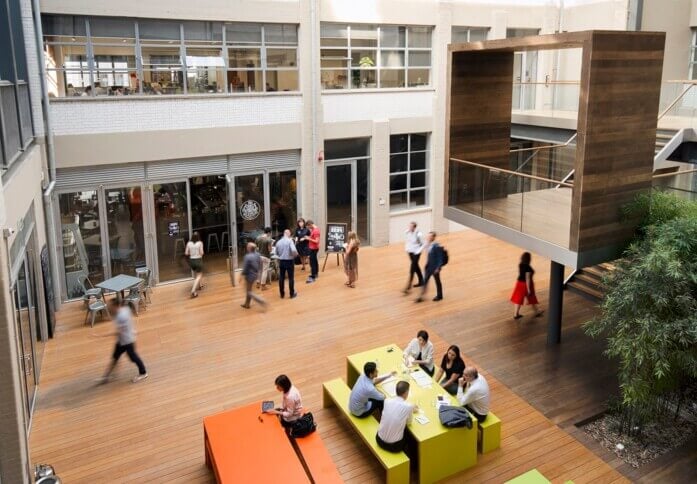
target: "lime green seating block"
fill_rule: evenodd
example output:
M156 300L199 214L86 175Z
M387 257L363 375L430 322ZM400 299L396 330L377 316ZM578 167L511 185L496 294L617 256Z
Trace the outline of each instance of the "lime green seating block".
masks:
M504 484L550 484L551 481L547 480L537 469L533 469L508 481Z
M387 484L406 484L410 482L409 476L410 470L409 458L404 452L396 453L389 452L379 447L375 439L378 428L378 422L373 417L357 418L350 413L349 404L350 389L340 377L334 380L323 383L323 407L328 408L335 404L344 414L365 443L385 468L387 476L386 480Z
M499 448L501 441L501 420L491 412L489 412L484 422L478 423L479 428L481 432L480 444L482 454L490 452Z

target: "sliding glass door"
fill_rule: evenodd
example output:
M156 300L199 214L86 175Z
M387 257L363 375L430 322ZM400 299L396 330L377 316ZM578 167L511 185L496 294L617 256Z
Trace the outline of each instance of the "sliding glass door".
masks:
M156 244L155 248L158 272L158 281L163 282L186 278L190 276L190 270L184 254L186 243L190 238L189 223L188 184L186 180L177 182L153 184L153 203L154 231Z

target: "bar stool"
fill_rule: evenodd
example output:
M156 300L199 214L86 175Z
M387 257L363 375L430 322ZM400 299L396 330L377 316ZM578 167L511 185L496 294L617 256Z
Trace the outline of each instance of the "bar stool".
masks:
M176 238L175 241L174 247L173 262L177 262L177 256L179 255L183 255L185 252L185 248L186 244L184 238ZM180 251L180 247L181 245L181 249Z
M207 241L207 252L210 252L211 250L212 241L214 240L218 251L222 250L221 249L221 248L217 234L213 232L208 234Z
M221 249L225 249L226 245L226 243L229 244L229 235L228 231L223 231L221 237Z

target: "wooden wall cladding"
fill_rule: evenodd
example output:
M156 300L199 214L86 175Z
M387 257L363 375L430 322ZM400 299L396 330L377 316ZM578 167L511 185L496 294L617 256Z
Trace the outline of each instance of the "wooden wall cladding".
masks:
M651 189L654 152L665 38L665 34L648 32L592 32L592 36L584 45L584 63L582 68L575 179L581 190L575 189L572 205L571 249L581 252L614 245L621 245L633 237L634 227L622 221L621 208L638 194Z

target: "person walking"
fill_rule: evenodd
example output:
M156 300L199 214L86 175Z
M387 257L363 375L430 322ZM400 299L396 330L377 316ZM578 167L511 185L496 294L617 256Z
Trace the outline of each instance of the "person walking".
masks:
M117 331L109 335L116 335L117 339L110 363L104 375L101 379L101 383L106 383L110 381L111 375L117 364L119 359L123 353L126 353L131 361L137 365L139 374L132 379L134 384L148 377L145 366L135 349L136 332L133 322L132 313L129 306L114 298L109 303L115 326Z
M344 264L345 270L348 280L345 285L351 288L355 287L355 282L358 276L358 259L357 255L360 245L360 241L357 235L353 230L348 233L347 239Z
M443 248L435 241L436 237L436 233L432 231L428 233L426 240L427 242L425 248L427 255L427 262L425 268L424 282L422 287L420 296L414 302L422 302L426 293L429 279L433 277L435 281L437 293L432 301L439 301L443 299L443 293L440 275L440 270L444 263Z
M259 278L257 283L261 290L266 290L269 279L269 271L271 259L271 253L273 245L273 239L271 236L272 231L271 227L265 227L263 232L256 240L257 249L261 258L262 267L259 273Z
M302 218L297 219L297 225L295 230L294 237L295 242L302 266L300 270L305 271L305 266L308 260L310 254L309 247L310 230L306 226L306 221Z
M535 293L533 277L535 272L531 266L531 254L528 252L524 252L521 257L519 265L519 274L512 294L510 299L515 308L513 320L522 318L520 311L523 304L527 301L527 304L532 305L536 317L541 317L544 312L537 307L539 303Z
M280 276L279 277L279 287L281 299L285 297L285 279L288 278L288 283L291 299L297 296L294 285L294 260L298 253L295 245L291 237L291 230L285 229L283 237L276 244L276 254L279 259Z
M246 287L246 296L245 303L241 305L244 309L249 309L252 298L254 300L265 308L267 304L265 300L253 293L254 283L259 279L259 275L262 269L262 262L260 254L256 250L256 244L249 242L246 248L246 253L243 259L243 267L242 274L245 279Z
M305 283L310 283L315 282L318 277L319 266L318 259L318 254L321 240L319 227L311 220L307 220L307 225L310 230L310 233L308 241L308 246L310 253L309 257L310 261L311 274Z
M203 266L202 262L204 253L203 243L200 239L199 233L197 231L192 234L192 239L186 244L185 254L188 258L190 267L194 275L194 280L191 291L191 297L193 298L198 296L198 290L204 288L202 280L203 272Z
M406 296L412 288L414 274L417 276L417 283L413 287L419 287L423 285L423 275L419 266L419 260L424 244L423 234L417 230L417 222L411 222L405 233L405 249L410 260L410 264L409 277L407 285L403 292Z

